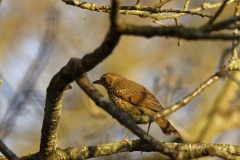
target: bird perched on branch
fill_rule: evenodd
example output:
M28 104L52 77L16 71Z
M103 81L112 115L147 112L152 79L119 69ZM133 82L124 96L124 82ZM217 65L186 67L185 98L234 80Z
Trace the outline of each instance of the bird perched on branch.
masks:
M109 100L112 102L121 109L134 115L142 115L144 114L151 115L164 109L158 101L146 88L139 84L133 81L127 79L115 73L107 73L103 75L102 75L100 79L93 82L95 84L99 84L103 86L104 86L108 93ZM170 135L172 134L181 137L179 133L170 123L166 118L162 118L155 121L159 126L165 135ZM129 131L128 133L123 140L127 142L128 142L128 137L131 132ZM149 122L147 133L149 132L151 122L150 124Z

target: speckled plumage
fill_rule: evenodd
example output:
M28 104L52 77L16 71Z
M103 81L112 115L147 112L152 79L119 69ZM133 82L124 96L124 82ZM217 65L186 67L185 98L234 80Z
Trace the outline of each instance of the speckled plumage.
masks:
M112 101L115 105L119 107L123 110L131 113L132 114L139 115L146 114L150 115L160 111L164 109L163 108L156 98L144 87L141 85L133 81L127 79L115 73L107 73L103 75L102 75L100 79L92 83L103 85L106 89L108 93L109 100ZM169 135L173 134L180 137L180 135L178 131L174 128L166 118L162 118L156 121L155 121L159 126L162 130L165 135Z

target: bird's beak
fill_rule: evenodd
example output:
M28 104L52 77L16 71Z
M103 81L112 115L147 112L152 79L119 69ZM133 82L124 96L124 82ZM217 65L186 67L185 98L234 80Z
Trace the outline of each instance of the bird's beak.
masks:
M97 80L92 83L94 84L101 84L103 83L99 80Z

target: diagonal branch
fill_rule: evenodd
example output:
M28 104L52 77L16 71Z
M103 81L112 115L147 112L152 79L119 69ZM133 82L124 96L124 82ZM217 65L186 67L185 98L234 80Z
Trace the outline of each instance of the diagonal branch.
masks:
M217 73L210 77L197 88L192 92L188 95L179 101L177 102L173 105L164 109L163 111L157 113L152 116L145 115L143 116L134 116L133 118L135 122L144 124L155 121L156 120L160 118L165 117L178 110L184 106L189 103L208 87L210 86L220 79L221 79L222 76L220 72L217 72Z
M52 79L47 89L47 92L45 106L44 112L45 111L42 129L40 147L40 152L41 158L46 159L44 158L50 156L53 151L56 150L57 144L57 130L59 123L61 113L63 93L69 87L69 83L73 82L75 77L84 73L85 72L90 70L103 60L110 54L117 44L120 38L120 34L115 31L115 27L112 27L117 25L117 21L115 20L116 16L116 11L118 7L118 3L113 0L113 6L116 8L113 8L113 12L110 19L111 22L111 27L100 47L99 47L92 53L85 55L82 60L70 59L69 63L58 72Z
M3 143L1 139L0 140L0 152L4 155L9 159L14 160L19 160L19 159L7 146ZM1 86L1 80L0 82L0 88Z
M149 135L144 131L133 121L131 117L132 117L131 114L123 111L119 108L114 105L113 103L108 100L99 92L96 89L89 80L86 75L81 75L83 76L80 76L75 80L77 83L88 95L96 104L102 108L116 119L123 125L125 126L140 138L147 141L148 142L152 145L159 151L164 154L168 155L171 157L173 156L174 152L174 151L161 144L160 142L151 136Z
M46 98L45 111L41 139L40 151L41 159L50 156L53 151L56 151L57 143L57 130L59 123L62 105L63 91L71 87L68 85L75 80L80 87L92 98L95 103L101 107L134 133L143 140L144 140L153 146L156 150L165 154L172 158L176 158L181 155L181 153L165 146L151 136L146 134L142 129L135 124L130 115L130 114L123 111L117 107L100 94L90 82L85 72L89 71L111 54L116 45L118 44L121 34L132 34L150 37L155 35L173 35L188 39L233 39L239 38L239 36L219 35L204 34L203 32L199 32L195 29L187 29L183 27L164 27L160 29L159 27L138 27L130 25L125 25L118 20L119 1L112 0L110 19L111 24L108 32L102 44L92 53L86 54L82 59L75 58L71 58L67 65L62 68L52 79L47 89L47 94ZM158 114L156 117L165 116L187 104L203 90L211 84L221 78L221 75L217 73L209 79L191 94L178 103ZM211 154L211 148L202 151L207 155ZM82 1L72 0L76 2L82 5ZM187 34L194 34L193 38ZM189 31L186 33L183 35L184 31Z
M186 11L188 8L190 1L191 0L186 0L186 2L185 2L183 10Z
M207 24L208 25L212 25L213 23L217 18L223 10L226 5L228 0L224 0L223 4L221 6L216 13L212 19L211 18Z

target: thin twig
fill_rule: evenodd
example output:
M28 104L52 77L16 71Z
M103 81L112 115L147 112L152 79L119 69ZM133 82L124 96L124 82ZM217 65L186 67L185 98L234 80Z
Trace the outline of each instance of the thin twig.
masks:
M178 19L176 18L174 18L176 26L179 26ZM178 46L181 46L182 44L179 36L178 38Z
M216 3L211 4L211 3L206 2L202 4L201 7L194 8L190 10L190 12L197 13L201 11L211 9L220 7L222 4L222 2ZM168 19L175 18L186 15L186 13L178 13L180 14L166 15L162 15L162 19ZM228 5L235 2L235 0L228 0L227 5Z
M240 69L240 59L238 57L238 49L239 39L234 39L236 40L232 40L232 45L231 58L227 66L226 67L227 69L231 71L235 70L239 71ZM239 14L240 16L240 0L238 0L238 2L235 8L234 15L235 18L240 17ZM233 31L233 35L239 35L238 32L238 28L235 28ZM239 21L235 21L235 24L240 24L240 22Z
M232 55L231 59L238 59L238 45L237 45L239 41L240 40L233 40L232 43ZM234 17L236 17L240 16L240 0L238 0L238 2L235 8L234 15ZM233 30L233 35L238 35L238 30L237 28ZM238 21L236 21L235 24L240 24L240 22Z
M156 20L154 20L152 21L160 26L165 27L169 25L165 25L160 22Z
M213 23L217 18L223 10L226 5L228 0L224 0L223 4L221 6L216 13L213 18L209 20L209 22L205 25L212 25Z
M19 160L19 159L7 146L3 143L1 139L0 140L0 152L10 160Z
M136 4L134 6L138 8L140 7L140 0L137 0Z
M219 7L221 3L217 3L213 4L208 4L207 7L203 3L202 7L195 8L190 10L190 11L181 10L169 9L162 9L150 7L144 7L146 6L139 7L141 6L136 7L135 5L133 6L120 6L118 13L126 15L126 14L131 15L136 15L142 18L150 18L158 20L170 19L175 18L186 15L186 14L193 15L199 15L197 16L212 18L212 15L202 14L204 13L199 13L200 11L213 8ZM71 5L82 8L83 9L87 9L93 11L101 12L110 13L111 9L111 6L109 5L99 5L95 3L86 2L74 0L63 0L65 3ZM165 15L159 14L162 13L170 13L168 12L173 12L178 14L174 14L168 15L170 14ZM227 3L229 4L234 2L234 0L231 0Z
M177 102L173 105L164 109L163 111L157 113L152 116L145 115L143 116L133 116L134 121L139 124L144 124L155 121L156 120L160 118L165 117L178 110L184 106L189 103L197 96L202 92L208 87L210 86L220 79L221 79L222 76L220 72L217 72L217 73L210 77L197 88L192 92L188 95L179 101Z
M172 0L161 0L160 3L159 3L150 7L154 8L160 8L165 4L171 1Z
M190 1L191 0L186 0L186 2L185 2L183 10L186 11L188 8Z

